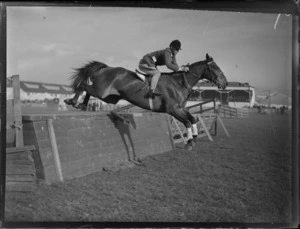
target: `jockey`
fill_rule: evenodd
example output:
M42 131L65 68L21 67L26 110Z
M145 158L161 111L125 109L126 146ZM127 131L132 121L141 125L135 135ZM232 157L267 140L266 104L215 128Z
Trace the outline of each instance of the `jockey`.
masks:
M155 92L156 86L159 79L161 75L160 71L157 68L157 66L162 66L164 65L171 70L176 71L188 71L188 68L184 66L179 67L177 63L176 58L177 53L181 50L181 42L178 40L174 40L170 43L169 48L168 48L161 50L152 52L147 54L143 56L139 63L139 69L144 72L152 76L151 81L150 90L148 94L146 94L150 97L154 97L155 95L159 95L161 94Z

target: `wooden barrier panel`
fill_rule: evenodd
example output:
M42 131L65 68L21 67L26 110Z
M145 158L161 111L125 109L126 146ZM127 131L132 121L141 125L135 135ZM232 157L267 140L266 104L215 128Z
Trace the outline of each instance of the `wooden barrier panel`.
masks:
M76 112L76 114L70 113L51 115L31 115L23 116L23 121L25 137L24 140L25 144L34 144L37 150L33 156L35 162L38 178L45 179L48 183L61 180L54 162L53 141L51 144L50 137L49 126L46 121L52 118L53 132L56 144L59 162L61 169L63 180L69 179L82 176L99 171L102 171L104 167L110 166L130 160L157 154L172 150L172 143L165 114L139 113L125 113L120 115L125 116L130 122L129 126L118 119L115 119L108 114L102 114L94 112Z
M36 186L36 176L34 163L32 155L32 151L34 151L36 147L30 146L29 147L25 147L7 148L6 151L6 191L10 192L23 191L33 191Z

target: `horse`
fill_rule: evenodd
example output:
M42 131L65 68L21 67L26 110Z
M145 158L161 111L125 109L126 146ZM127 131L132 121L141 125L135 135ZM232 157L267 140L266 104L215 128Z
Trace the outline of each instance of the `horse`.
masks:
M132 104L144 109L159 113L166 113L172 116L179 121L184 124L187 131L187 141L185 148L191 151L198 136L197 122L196 118L185 108L188 98L192 91L192 87L201 79L205 79L215 84L218 88L225 89L228 84L226 77L210 55L206 54L205 60L199 61L188 65L188 72L182 71L167 73L162 73L156 89L159 94L153 98L149 98L147 94L149 90L149 81L139 78L142 77L138 72L131 71L122 67L112 67L100 62L95 61L91 61L84 66L80 68L75 69L75 73L70 77L72 81L71 85L76 95L70 99L66 99L65 103L84 110L86 108L90 96L96 97L105 102L115 104L121 99L126 100ZM78 99L80 95L84 91L87 93L83 103L79 104Z

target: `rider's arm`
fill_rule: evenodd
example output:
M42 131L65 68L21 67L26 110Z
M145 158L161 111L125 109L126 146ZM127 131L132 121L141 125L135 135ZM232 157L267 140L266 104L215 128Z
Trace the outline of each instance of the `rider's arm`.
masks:
M175 58L175 63L171 55L171 51L166 50L165 53L165 59L166 67L170 69L170 70L177 71L179 70L179 67L177 63L176 64L176 60Z

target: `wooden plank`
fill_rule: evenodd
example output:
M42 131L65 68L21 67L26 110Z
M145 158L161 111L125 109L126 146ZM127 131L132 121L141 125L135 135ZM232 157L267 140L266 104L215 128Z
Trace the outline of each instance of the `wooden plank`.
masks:
M20 84L19 75L13 75L12 77L14 104L13 108L14 110L14 122L16 129L16 146L19 147L24 145L23 135L22 120L22 112L20 94Z
M17 174L15 175L20 174L20 175L23 174L35 174L35 172L32 165L7 165L6 168L6 175Z
M113 110L113 112L116 112L128 110L131 108L135 107L135 105L131 104L127 105L126 105L119 108Z
M198 117L199 121L204 129L204 130L210 141L214 141L213 140L204 122L200 115Z
M36 177L33 175L29 174L25 175L21 174L15 174L13 175L6 175L6 181L19 182L17 181L24 182L34 182L36 181Z
M176 119L173 117L172 118L173 122L175 125L178 132L181 137L181 138L185 145L186 143L187 145L186 139L185 139L181 130Z
M31 146L16 147L6 148L6 153L15 153L25 151L32 151L36 149L34 145L29 145Z
M227 130L220 117L218 115L217 117L218 119L225 132L228 137L229 137L229 134Z
M36 186L34 182L17 182L9 181L7 182L6 183L6 191L9 192L18 192L22 191L23 192L34 191Z
M13 160L29 160L30 162L31 155L27 153L14 153L10 154L6 154L6 162Z
M52 154L53 152L54 163L59 181L63 182L63 177L61 163L57 146L55 132L54 133L53 121L52 119L48 119L47 122L48 126L48 130L51 144Z
M33 164L33 162L29 160L28 161L28 157L27 159L20 159L10 160L6 160L6 166L13 166L24 165L28 165L32 166Z

